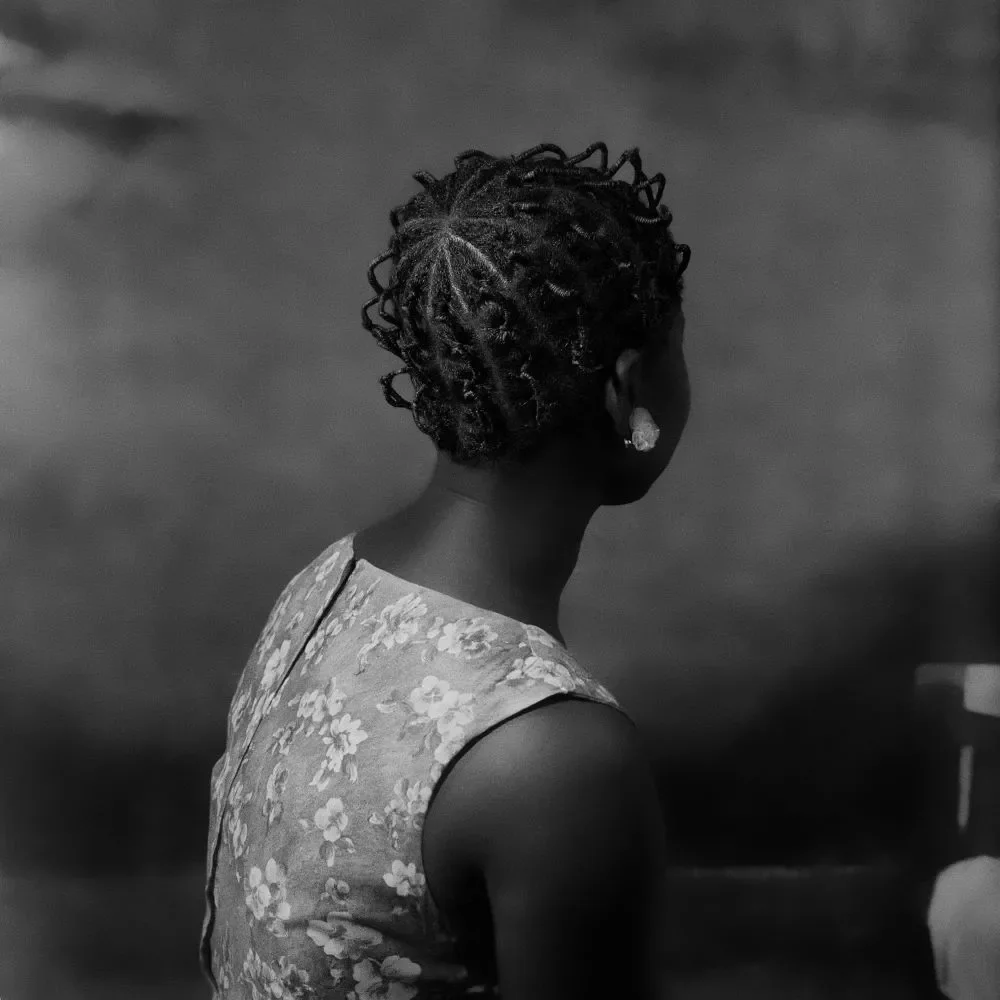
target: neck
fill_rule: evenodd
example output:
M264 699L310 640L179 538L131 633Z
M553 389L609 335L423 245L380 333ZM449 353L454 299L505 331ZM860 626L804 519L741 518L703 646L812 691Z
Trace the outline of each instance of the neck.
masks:
M575 567L586 526L600 503L593 486L585 483L568 462L557 459L511 469L474 469L456 464L441 454L428 484L417 499L391 518L415 558L431 562L439 570L472 590L494 593L501 603L520 606L550 626L557 621L560 596Z

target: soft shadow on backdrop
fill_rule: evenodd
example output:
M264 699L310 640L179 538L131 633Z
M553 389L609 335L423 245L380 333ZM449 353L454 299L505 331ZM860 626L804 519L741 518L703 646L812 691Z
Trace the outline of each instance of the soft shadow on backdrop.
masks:
M110 900L123 875L186 872L182 897L128 916L137 936L158 934L194 963L209 770L222 749L227 700L272 600L288 578L328 542L392 509L420 488L434 454L407 414L384 404L376 379L395 362L360 327L366 268L388 237L388 209L414 191L413 170L445 171L462 148L509 152L551 140L574 152L601 138L613 154L638 143L648 173L664 170L677 237L693 246L686 307L695 410L673 466L642 503L597 515L563 602L563 631L581 661L614 688L643 729L676 827L677 857L710 864L864 859L905 837L915 797L906 701L918 661L996 657L988 612L996 543L989 517L996 413L996 157L993 72L997 50L993 5L978 2L792 3L744 8L718 3L286 3L94 2L7 3L0 10L0 568L6 604L0 649L0 907L21 959L0 972L5 1000L53 989L40 957L64 948L37 886L59 884L59 917L87 925L88 878L103 880ZM127 949L83 925L63 954L92 968L126 969Z

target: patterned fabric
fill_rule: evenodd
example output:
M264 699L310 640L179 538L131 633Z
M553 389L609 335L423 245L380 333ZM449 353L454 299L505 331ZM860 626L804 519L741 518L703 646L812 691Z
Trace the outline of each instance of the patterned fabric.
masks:
M226 749L212 771L205 916L201 941L201 966L217 1000L376 1000L423 1000L497 994L490 975L461 965L461 938L445 921L426 886L421 851L422 819L448 764L475 739L508 718L552 698L573 696L622 708L610 692L584 671L562 644L542 630L402 580L353 555L353 533L337 541L288 584L269 617L230 703Z

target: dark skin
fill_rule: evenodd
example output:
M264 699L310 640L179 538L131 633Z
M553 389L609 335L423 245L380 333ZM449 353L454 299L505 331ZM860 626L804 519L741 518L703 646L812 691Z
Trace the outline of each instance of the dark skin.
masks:
M642 498L667 466L680 439L690 410L690 387L683 353L684 313L679 309L641 352L631 348L620 355L605 388L605 406L611 419L606 433L595 432L554 439L531 463L484 470L461 466L440 452L430 482L416 499L391 516L356 533L355 553L383 570L478 607L482 607L541 627L563 642L557 621L561 594L574 569L585 530L598 507L625 505ZM644 454L624 446L623 439L631 436L629 418L635 405L647 408L661 432L655 447Z
M608 705L568 698L546 702L503 723L466 747L439 781L424 821L421 849L428 890L458 942L472 982L497 979L504 1000L583 1000L617 996L646 1000L663 995L657 951L666 845L663 816L645 750L630 720ZM419 585L542 628L564 643L558 624L559 598L574 568L585 529L599 506L629 504L644 496L669 463L689 416L690 392L683 351L684 316L678 310L640 351L623 351L605 387L605 403L610 419L605 429L554 441L532 463L483 471L462 467L441 454L426 490L400 512L357 533L354 552L377 567ZM624 446L635 406L646 407L661 431L655 447L644 454Z

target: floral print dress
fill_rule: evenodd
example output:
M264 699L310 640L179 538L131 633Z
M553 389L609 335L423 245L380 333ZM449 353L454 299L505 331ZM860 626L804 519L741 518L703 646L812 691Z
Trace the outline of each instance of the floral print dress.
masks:
M271 613L230 703L226 748L212 772L205 915L201 939L200 964L217 1000L424 1000L499 994L491 974L462 965L460 929L449 928L427 887L421 853L422 820L438 784L457 755L475 739L508 718L552 698L573 696L621 707L609 691L586 673L559 642L542 630L402 580L353 555L353 532L332 545L288 584Z

